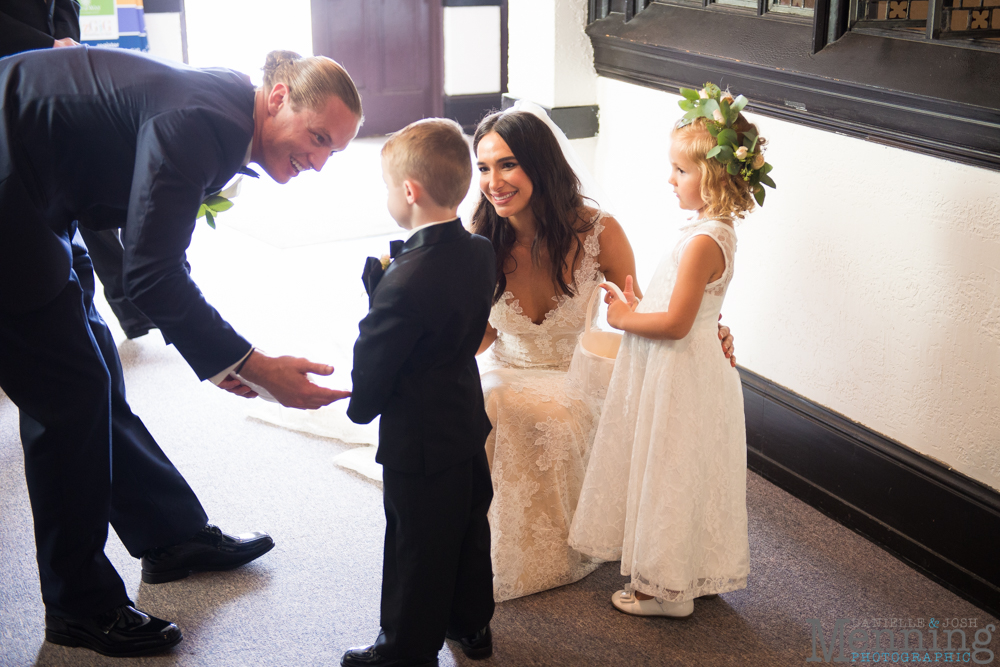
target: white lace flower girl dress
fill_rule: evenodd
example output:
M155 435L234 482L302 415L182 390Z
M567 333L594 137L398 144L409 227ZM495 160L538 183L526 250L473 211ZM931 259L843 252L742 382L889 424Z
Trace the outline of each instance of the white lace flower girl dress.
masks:
M579 335L583 331L589 297L604 278L598 263L603 213L598 214L584 244L584 255L575 274L575 295L555 297L556 305L538 325L525 316L513 294L507 291L493 307L489 323L499 332L491 352L480 359L487 413L494 427L486 444L495 489L489 516L491 529L495 600L501 601L572 583L592 572L600 563L567 546L567 538L582 483L597 422L594 402L566 384L567 373Z
M632 577L631 589L672 602L745 588L749 569L746 499L746 436L740 376L720 351L716 324L732 274L737 240L732 226L717 220L706 220L685 227L676 248L660 264L636 312L662 312L668 309L681 255L692 237L704 234L714 239L723 251L726 267L722 277L708 286L691 332L681 340L653 340L625 333L601 415L569 541L574 548L603 560L621 560L621 574Z

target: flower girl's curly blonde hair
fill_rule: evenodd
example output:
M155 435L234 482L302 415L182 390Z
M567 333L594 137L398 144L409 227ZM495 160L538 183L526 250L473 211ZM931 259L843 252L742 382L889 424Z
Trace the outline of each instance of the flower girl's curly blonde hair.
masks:
M716 139L707 131L707 118L698 118L685 125L677 124L671 134L671 138L684 155L697 165L701 174L700 189L702 198L706 203L705 212L707 217L732 217L741 219L755 208L756 204L751 187L740 174L732 175L727 172L726 166L715 159L706 158L707 153L717 145ZM750 131L759 135L756 126L740 114L732 127L738 134L737 146L742 144L744 133ZM763 137L759 137L756 150L760 164L764 163L764 151L767 141Z

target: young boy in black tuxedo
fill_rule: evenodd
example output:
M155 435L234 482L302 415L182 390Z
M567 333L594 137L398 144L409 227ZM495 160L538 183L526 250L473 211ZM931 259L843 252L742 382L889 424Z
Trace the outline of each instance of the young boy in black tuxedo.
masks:
M438 665L437 654L446 637L456 640L469 658L485 658L493 653L489 623L494 610L488 512L493 490L484 445L491 426L487 418L475 355L485 332L495 286L495 258L490 242L465 230L455 212L468 191L472 175L471 154L459 126L450 120L431 119L415 122L391 137L382 150L383 177L388 189L388 209L400 226L412 232L385 270L379 260L369 258L363 279L370 298L370 313L360 322L360 335L354 347L353 391L347 415L356 423L368 423L381 413L377 461L382 464L386 523L381 608L381 632L373 645L346 651L341 666L417 667Z

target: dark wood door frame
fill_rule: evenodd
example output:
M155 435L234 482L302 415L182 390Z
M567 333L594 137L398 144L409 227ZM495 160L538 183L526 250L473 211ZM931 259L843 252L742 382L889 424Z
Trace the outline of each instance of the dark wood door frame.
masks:
M330 56L342 62L355 79L361 92L367 120L359 136L368 136L397 130L407 123L423 117L444 115L443 82L444 75L443 12L441 0L409 0L410 5L396 5L399 10L418 8L414 20L427 21L427 32L400 32L399 15L394 16L388 0L348 0L345 4L334 0L311 0L314 53ZM417 88L400 87L400 82L405 80L407 67L418 82ZM424 61L428 69L422 70Z

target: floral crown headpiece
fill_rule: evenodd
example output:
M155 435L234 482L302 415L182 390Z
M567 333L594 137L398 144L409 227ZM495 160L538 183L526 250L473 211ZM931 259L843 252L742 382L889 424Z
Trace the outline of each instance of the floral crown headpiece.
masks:
M680 94L685 98L678 103L685 113L677 127L688 125L699 117L707 118L706 129L716 140L717 145L708 152L706 157L715 159L726 166L727 172L734 176L739 175L750 187L756 203L762 207L765 196L764 185L773 188L777 188L769 173L773 167L765 161L763 153L756 150L759 136L752 131L745 132L740 146L738 134L733 126L748 101L742 94L734 99L728 91L724 92L718 86L708 83L699 91L680 87Z

